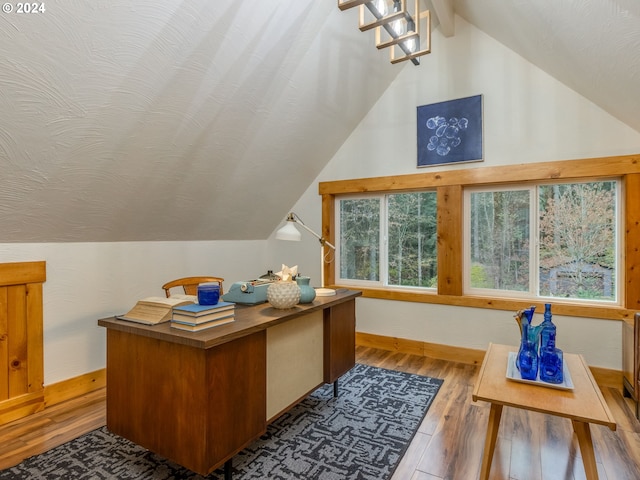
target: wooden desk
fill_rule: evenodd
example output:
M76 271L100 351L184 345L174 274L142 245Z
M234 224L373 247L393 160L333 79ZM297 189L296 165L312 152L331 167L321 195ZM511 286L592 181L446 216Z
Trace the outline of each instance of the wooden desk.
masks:
M616 430L616 423L583 357L575 354L564 354L564 360L567 364L574 386L573 390L569 391L511 381L506 378L508 352L517 352L518 347L490 344L485 356L472 396L474 401L482 400L491 403L491 407L480 475L480 479L488 480L498 432L503 405L569 418L578 439L587 479L592 480L598 477L589 423L594 423L607 426L612 430Z
M334 383L355 364L355 299L361 292L342 289L330 297L317 297L312 304L300 305L288 310L276 310L267 303L254 306L236 306L235 322L194 333L172 329L169 323L148 326L111 318L100 319L97 324L107 328L107 429L202 475L206 475L226 462L265 432L267 424L324 383Z

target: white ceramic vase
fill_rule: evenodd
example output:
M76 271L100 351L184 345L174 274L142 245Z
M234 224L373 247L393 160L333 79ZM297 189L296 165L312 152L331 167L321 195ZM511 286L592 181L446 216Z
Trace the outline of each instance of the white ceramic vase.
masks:
M278 281L270 284L267 290L267 299L274 308L281 309L286 309L291 308L298 304L300 297L300 289L296 282Z

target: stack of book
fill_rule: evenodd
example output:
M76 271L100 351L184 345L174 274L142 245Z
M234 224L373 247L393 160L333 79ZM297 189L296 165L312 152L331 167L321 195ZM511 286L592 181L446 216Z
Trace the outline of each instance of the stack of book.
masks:
M173 328L190 331L198 331L224 324L234 322L235 303L220 301L214 305L205 305L193 304L174 307L171 322Z
M183 295L176 295L169 298L161 297L149 297L139 300L133 308L127 314L115 316L119 319L150 325L154 325L165 322L170 321L172 317L172 312L173 308L185 305L193 304L197 301L197 296Z

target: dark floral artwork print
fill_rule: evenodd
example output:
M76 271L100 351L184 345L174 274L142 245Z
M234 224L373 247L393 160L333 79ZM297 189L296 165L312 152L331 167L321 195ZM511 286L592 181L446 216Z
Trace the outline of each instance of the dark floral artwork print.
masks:
M482 136L482 95L417 107L418 167L437 165L459 162L481 161L483 157Z

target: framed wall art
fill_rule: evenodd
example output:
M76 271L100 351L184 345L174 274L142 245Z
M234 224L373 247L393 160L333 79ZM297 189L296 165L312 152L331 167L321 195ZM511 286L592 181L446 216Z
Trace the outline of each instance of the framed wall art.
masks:
M423 167L463 162L483 161L483 155L482 94L469 97L441 102L417 107L417 167Z

